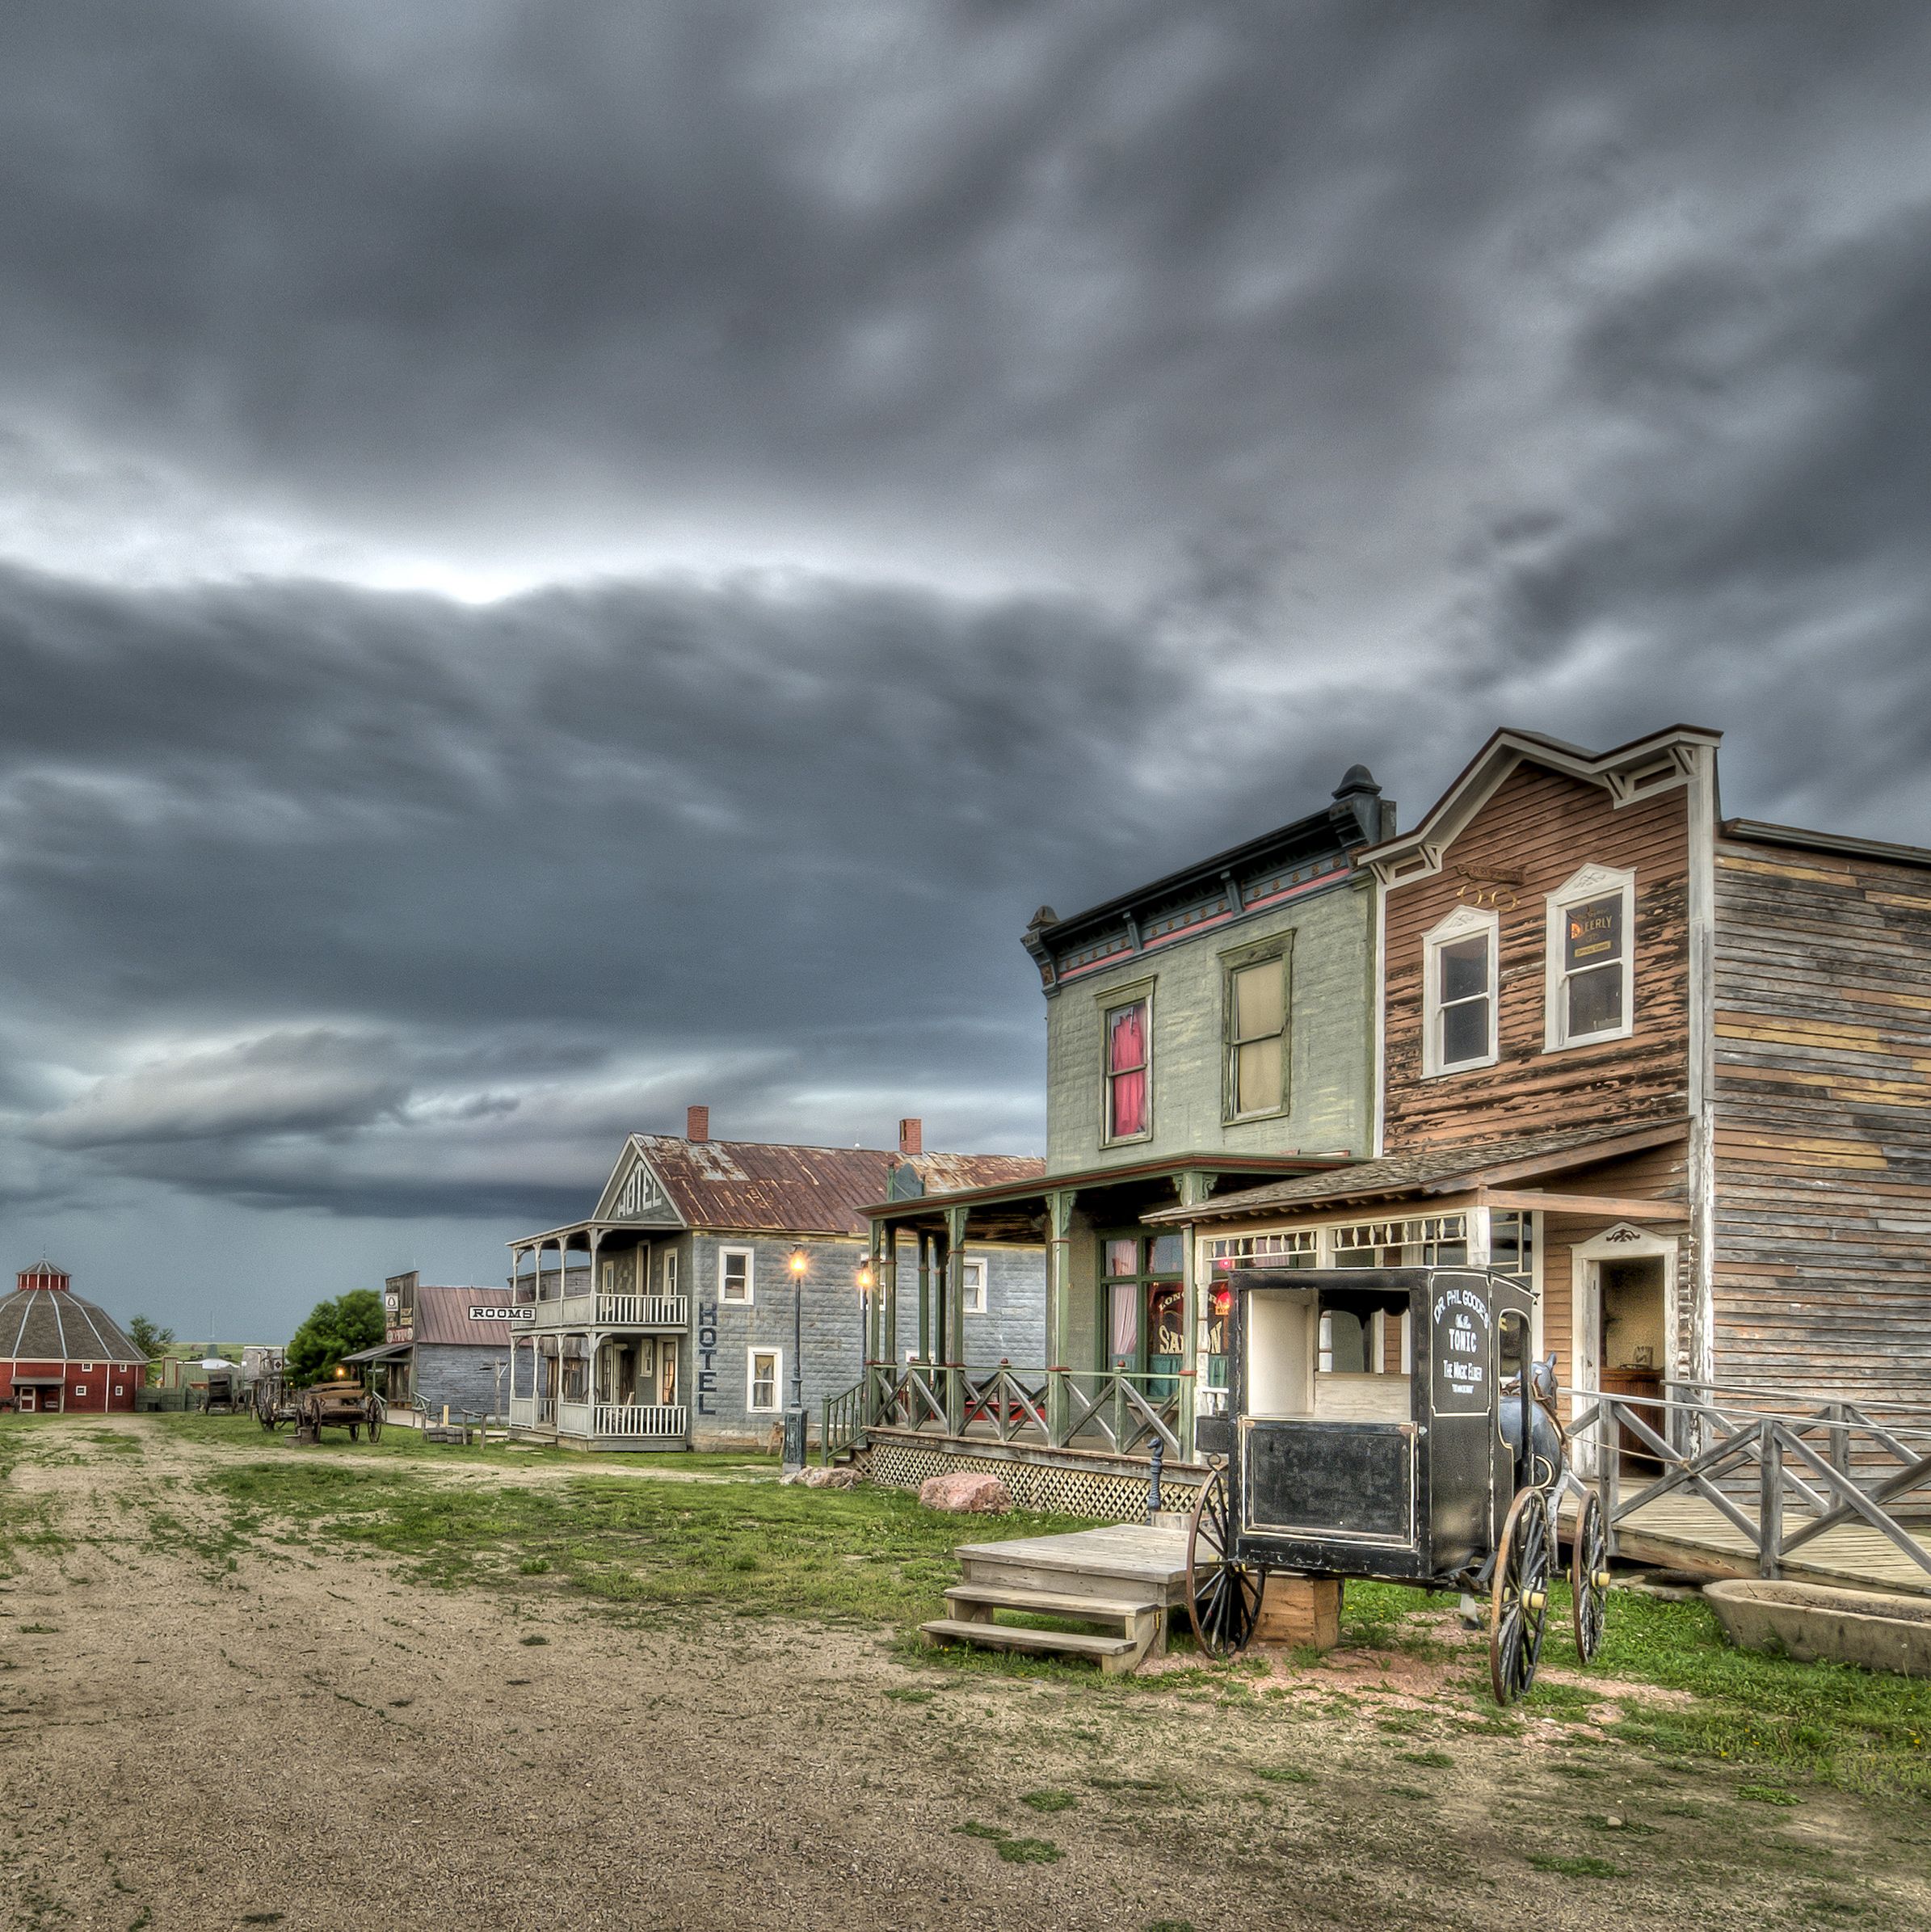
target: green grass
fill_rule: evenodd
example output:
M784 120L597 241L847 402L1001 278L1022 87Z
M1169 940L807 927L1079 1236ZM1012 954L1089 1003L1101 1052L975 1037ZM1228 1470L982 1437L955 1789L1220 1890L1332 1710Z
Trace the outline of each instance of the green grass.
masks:
M407 1470L365 1458L307 1457L255 1461L210 1469L203 1482L244 1523L258 1526L272 1519L406 1560L416 1581L444 1586L508 1582L610 1604L810 1616L835 1622L907 1624L932 1614L957 1571L950 1553L962 1535L957 1518L922 1509L911 1495L891 1490L811 1491L754 1481L689 1484L588 1473L536 1487L424 1484ZM1072 1519L1017 1513L972 1527L980 1538L1044 1534L1085 1526Z

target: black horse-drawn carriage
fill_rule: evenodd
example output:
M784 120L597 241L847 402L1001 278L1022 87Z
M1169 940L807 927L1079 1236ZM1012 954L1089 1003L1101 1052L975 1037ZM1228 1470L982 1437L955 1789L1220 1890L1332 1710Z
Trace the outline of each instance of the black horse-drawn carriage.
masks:
M1550 1583L1559 1560L1556 1504L1567 1476L1563 1433L1553 1407L1553 1367L1531 1361L1532 1294L1524 1283L1475 1267L1250 1271L1218 1277L1215 1290L1228 1292L1228 1413L1197 1424L1199 1450L1220 1461L1194 1507L1188 1547L1189 1608L1198 1641L1216 1655L1241 1650L1253 1633L1268 1572L1395 1581L1488 1596L1491 1687L1504 1704L1526 1692L1533 1681L1546 1623ZM1576 1645L1586 1662L1601 1642L1608 1547L1597 1498L1584 1493L1574 1527L1571 1571Z

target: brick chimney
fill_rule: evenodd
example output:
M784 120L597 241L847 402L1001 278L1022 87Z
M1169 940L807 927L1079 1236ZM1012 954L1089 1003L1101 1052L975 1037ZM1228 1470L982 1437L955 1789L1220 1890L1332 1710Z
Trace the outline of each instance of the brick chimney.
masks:
M907 1157L922 1155L922 1119L916 1118L901 1118L898 1124L898 1142L900 1155Z
M709 1139L709 1112L708 1105L690 1105L687 1110L686 1140L694 1143L705 1143Z

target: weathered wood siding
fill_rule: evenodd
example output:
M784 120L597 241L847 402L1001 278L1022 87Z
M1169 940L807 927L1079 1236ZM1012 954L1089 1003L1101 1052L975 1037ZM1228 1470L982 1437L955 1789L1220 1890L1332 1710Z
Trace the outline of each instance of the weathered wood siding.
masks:
M1264 1155L1284 1151L1369 1153L1372 1136L1373 898L1365 878L1355 878L1275 911L1124 958L1103 971L1066 982L1048 1000L1048 1173L1147 1162L1193 1151ZM1289 1014L1288 1109L1280 1114L1231 1123L1225 1119L1223 954L1290 932L1293 937ZM1152 982L1152 1138L1108 1147L1102 1144L1103 1012L1118 990Z
M1837 1392L1924 1405L1931 1399L1931 870L1798 848L1719 840L1715 857L1715 1235L1712 1345L1717 1377L1822 1399Z
M1430 1146L1474 1144L1561 1126L1601 1126L1604 1130L1685 1114L1688 1101L1689 790L1681 785L1617 809L1602 787L1526 762L1511 773L1448 849L1443 872L1387 891L1385 1150L1391 1154ZM1546 899L1588 863L1635 872L1634 1032L1630 1038L1550 1053L1546 1050ZM1424 937L1462 903L1465 886L1519 878L1499 903L1499 1061L1495 1066L1425 1077L1422 1071Z

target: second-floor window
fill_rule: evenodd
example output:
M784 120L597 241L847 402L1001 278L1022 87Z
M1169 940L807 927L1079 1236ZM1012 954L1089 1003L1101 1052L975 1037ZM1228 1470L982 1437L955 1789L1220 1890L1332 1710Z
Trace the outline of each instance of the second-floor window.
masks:
M987 1261L982 1258L967 1258L963 1263L964 1294L964 1309L966 1313L986 1313L987 1309Z
M1550 1050L1627 1036L1632 1031L1634 873L1594 865L1584 868L1550 899L1549 928L1547 1046Z
M1499 922L1495 914L1462 907L1440 924L1424 941L1424 1025L1422 1071L1426 1076L1492 1064L1498 1057L1497 979Z
M1238 1118L1278 1112L1285 1101L1287 996L1286 965L1277 952L1273 956L1231 967L1226 974L1227 1091L1229 1118Z
M1151 1053L1149 1001L1143 997L1107 1010L1104 1019L1106 1137L1110 1142L1142 1137L1151 1131L1150 1084Z
M663 1294L667 1297L674 1297L677 1294L678 1270L678 1256L675 1250L667 1250L663 1256Z
M744 1248L730 1248L719 1250L719 1292L721 1303L748 1305L753 1299L752 1250Z

